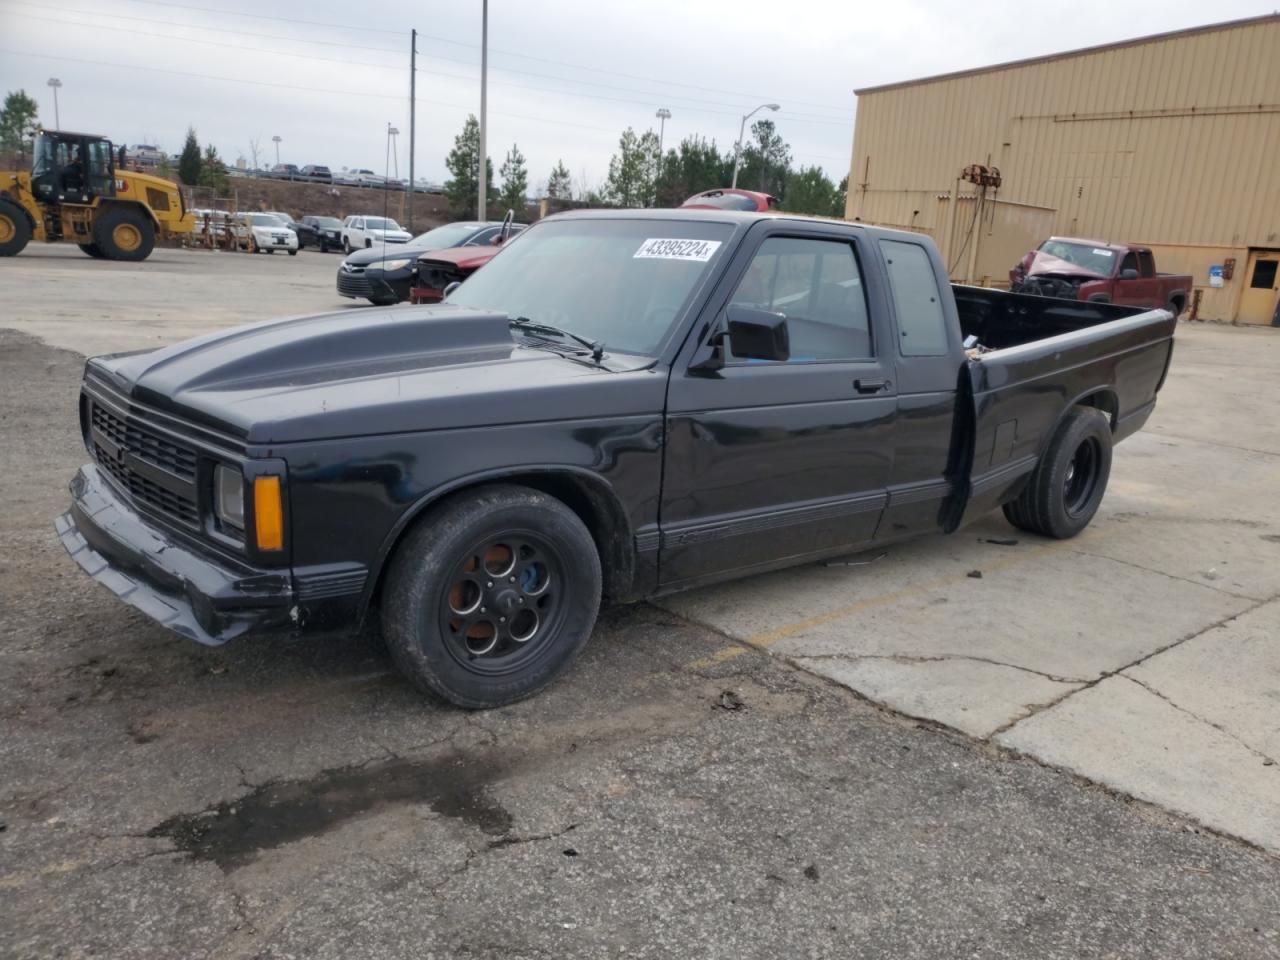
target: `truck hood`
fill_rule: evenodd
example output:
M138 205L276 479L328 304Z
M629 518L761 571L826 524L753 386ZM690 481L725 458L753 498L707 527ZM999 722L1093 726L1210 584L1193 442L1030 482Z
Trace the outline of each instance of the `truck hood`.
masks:
M253 445L575 418L650 413L662 407L662 378L648 370L649 358L626 357L598 365L547 349L521 345L513 337L505 314L446 305L360 310L277 320L235 328L145 353L100 357L89 361L88 375L100 377L138 402L222 432ZM653 390L601 388L618 380L639 377L652 382Z
M1040 251L1035 251L1031 256L1030 264L1025 267L1025 275L1029 277L1044 276L1069 277L1087 279L1106 279L1106 275L1082 267L1065 260Z

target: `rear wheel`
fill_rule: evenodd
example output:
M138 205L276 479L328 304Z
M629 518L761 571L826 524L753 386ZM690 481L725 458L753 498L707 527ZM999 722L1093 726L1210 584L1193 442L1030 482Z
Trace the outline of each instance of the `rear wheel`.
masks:
M349 254L353 252L353 249L351 245L348 237L344 236L342 245L343 247L344 253Z
M137 262L146 259L153 250L155 239L154 227L144 215L133 209L108 209L97 220L93 229L94 244L107 259Z
M6 199L0 198L0 256L14 256L21 252L31 239L32 232L31 225L24 211L16 204Z
M601 567L593 539L581 519L559 500L529 488L505 485L483 488L445 500L411 530L391 561L382 602L383 633L398 668L419 688L464 708L492 708L532 695L560 675L580 653L593 628L601 597Z
M1103 499L1112 462L1112 438L1108 418L1101 412L1093 408L1077 407L1067 414L1037 467L1018 498L1004 505L1003 510L1008 521L1020 529L1059 539L1066 539L1076 535L1088 526Z

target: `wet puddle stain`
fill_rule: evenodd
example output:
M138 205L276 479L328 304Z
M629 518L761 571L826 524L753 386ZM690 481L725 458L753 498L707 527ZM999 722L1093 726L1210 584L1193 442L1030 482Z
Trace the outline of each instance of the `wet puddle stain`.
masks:
M398 804L424 803L443 816L458 818L493 836L507 834L513 821L508 811L486 795L486 786L503 776L507 768L496 759L452 753L426 760L393 759L377 763L325 771L311 779L264 784L246 795L195 814L177 815L151 829L149 836L171 838L176 847L197 859L213 861L226 871L251 863L259 852L326 832L357 816Z

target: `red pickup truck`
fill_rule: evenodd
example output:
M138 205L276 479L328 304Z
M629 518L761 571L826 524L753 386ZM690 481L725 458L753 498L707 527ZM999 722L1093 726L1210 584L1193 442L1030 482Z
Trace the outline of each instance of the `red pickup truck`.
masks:
M1148 247L1053 236L1027 255L1010 271L1011 291L1068 299L1167 309L1176 317L1186 308L1192 287L1192 276L1157 273L1152 252Z

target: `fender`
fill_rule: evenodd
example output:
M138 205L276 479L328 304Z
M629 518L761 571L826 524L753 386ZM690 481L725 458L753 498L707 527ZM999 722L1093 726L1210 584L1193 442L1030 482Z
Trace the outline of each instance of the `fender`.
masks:
M382 541L361 596L358 616L362 625L379 586L388 560L408 528L429 508L451 494L473 487L499 482L517 482L557 497L578 514L591 532L599 550L606 594L617 599L631 594L636 562L633 529L619 499L608 482L597 474L578 466L559 464L527 464L483 471L456 478L429 491L405 509Z
M1114 434L1119 415L1118 398L1113 384L1101 384L1090 388L1063 406L1053 424L1042 439L1040 448L1037 453L1037 462L1043 458L1048 446L1067 415L1076 406L1089 406L1098 409L1107 415L1111 430ZM1095 400L1100 402L1088 402Z

